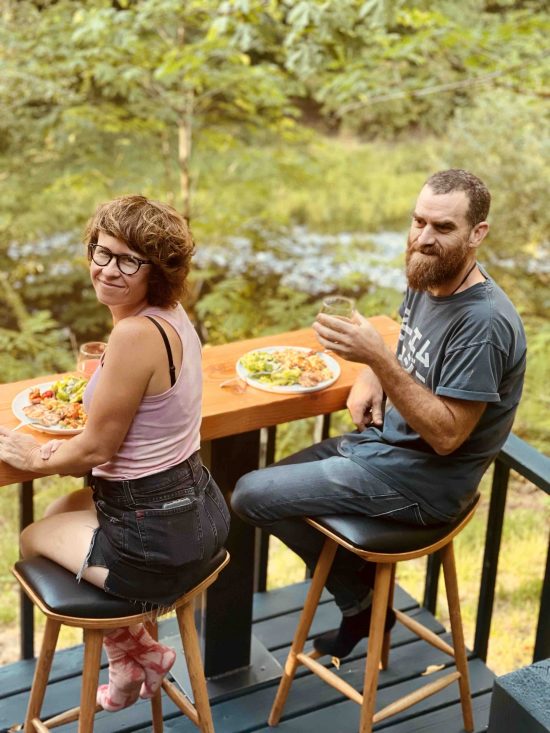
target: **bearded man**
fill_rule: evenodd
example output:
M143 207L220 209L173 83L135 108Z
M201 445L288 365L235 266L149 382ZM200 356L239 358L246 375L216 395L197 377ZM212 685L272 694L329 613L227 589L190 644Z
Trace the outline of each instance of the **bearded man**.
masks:
M425 183L416 202L407 243L406 268L408 287L400 312L402 323L397 351L395 356L367 320L356 313L351 321L320 314L314 325L320 344L346 359L368 365L352 387L347 404L357 431L321 442L268 468L247 474L239 480L232 501L234 510L247 522L267 528L300 555L313 570L325 537L303 521L302 517L332 514L364 514L410 524L429 525L451 522L470 505L482 475L499 451L510 432L522 389L526 362L526 342L522 323L511 301L476 260L476 252L488 232L489 192L481 180L465 170L453 169L435 173ZM313 641L317 652L344 658L369 631L374 567L339 547L326 584L343 614L339 629L323 634ZM386 619L386 631L394 624L396 618L390 609Z

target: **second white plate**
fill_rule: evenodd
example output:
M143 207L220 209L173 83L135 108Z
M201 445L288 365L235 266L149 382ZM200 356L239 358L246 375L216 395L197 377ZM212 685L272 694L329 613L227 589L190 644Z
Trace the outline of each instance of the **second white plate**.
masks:
M300 385L273 385L253 378L241 363L242 357L237 361L236 366L237 375L251 386L264 391L276 393L298 394L302 393L315 392L324 389L334 383L340 375L340 366L334 358L325 352L318 352L318 354L323 360L333 375L328 379L313 386L307 387ZM272 353L283 350L290 349L302 353L308 353L313 350L305 347L287 346L271 346L252 350L242 355L246 356L251 353L262 352Z

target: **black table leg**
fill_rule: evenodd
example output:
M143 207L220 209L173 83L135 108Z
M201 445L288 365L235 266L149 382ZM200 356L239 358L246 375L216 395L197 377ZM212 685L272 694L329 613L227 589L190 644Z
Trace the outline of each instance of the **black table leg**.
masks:
M218 675L231 670L247 667L250 663L253 591L254 581L254 558L255 528L245 523L232 513L230 533L226 545L231 557L230 563L223 571L214 585L208 590L205 613L203 617L204 663L207 677ZM211 441L203 452L203 458L208 465L229 506L231 493L238 479L247 472L258 468L260 443L260 431L250 432Z
M21 588L20 593L20 653L21 659L32 659L34 656L34 620L33 605ZM33 498L33 480L19 484L19 508L20 532L26 527L34 521Z

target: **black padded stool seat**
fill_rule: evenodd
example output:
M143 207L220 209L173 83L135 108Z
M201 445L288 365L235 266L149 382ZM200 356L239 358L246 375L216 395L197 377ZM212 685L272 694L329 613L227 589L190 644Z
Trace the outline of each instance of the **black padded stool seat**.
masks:
M477 495L471 505L456 519L451 523L428 526L420 526L401 524L395 521L356 515L327 515L314 518L315 523L323 527L358 549L375 553L400 553L413 552L439 542L457 527L478 500Z
M24 727L25 733L41 733L78 720L78 733L93 733L95 713L102 709L96 702L104 632L143 623L153 638L158 639L157 617L171 610L175 612L194 698L193 704L174 683L165 677L151 701L153 733L163 733L161 690L165 692L176 705L197 727L201 733L214 733L214 729L194 615L195 600L216 580L220 572L229 561L229 555L223 547L212 559L191 567L180 594L170 607L150 608L113 596L85 581L78 582L73 574L51 561L41 557L17 562L12 571L25 593L47 618L41 650L36 666ZM84 653L80 699L80 706L60 713L45 721L39 719L61 625L82 628L84 637Z
M458 683L465 731L474 731L466 651L464 643L453 547L453 539L472 518L479 499L477 494L469 507L453 523L430 526L411 526L381 518L353 515L333 515L305 518L306 522L325 536L325 542L317 563L290 651L283 669L281 681L268 719L269 725L274 726L279 722L298 666L303 665L327 683L361 706L359 733L371 733L374 725L454 683ZM368 633L368 644L362 695L345 680L317 661L322 654L315 649L307 653L304 649L315 613L338 548L343 548L369 563L373 563L376 568ZM375 713L376 696L379 669L388 667L390 646L390 631L385 630L390 612L403 625L422 639L451 657L456 665L454 670L400 698ZM444 575L453 643L452 647L429 629L399 610L392 609L396 563L430 555L440 551Z
M52 561L42 557L37 557L16 562L15 569L20 576L51 611L64 616L99 619L131 616L144 612L141 605L110 594L84 580L78 582L74 574ZM181 590L182 595L208 577L221 563L226 555L226 551L222 549L211 559L190 568L186 581Z

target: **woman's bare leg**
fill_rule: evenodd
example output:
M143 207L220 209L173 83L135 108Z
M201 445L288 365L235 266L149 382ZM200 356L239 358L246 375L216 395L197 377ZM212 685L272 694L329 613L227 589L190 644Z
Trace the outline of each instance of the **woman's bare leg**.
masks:
M73 573L78 573L88 552L94 531L98 525L96 511L92 501L92 490L84 489L61 497L48 507L47 516L27 527L21 534L21 553L24 558L40 555L52 560ZM129 653L135 646L138 653L148 652L143 662L155 666L152 682L160 682L172 665L175 658L175 651L151 639L151 644L157 645L152 651L143 642L139 644L127 628L113 629L104 636L104 644L109 660L109 684L98 686L96 700L106 711L115 712L136 702L143 686L147 693L154 685L147 685L148 674L140 662L134 659ZM108 569L92 565L84 570L82 578L103 590ZM119 637L130 642L128 650L125 645L119 646ZM147 633L140 626L135 627L135 632ZM158 652L152 663L149 658L155 656L152 652Z
M21 552L24 559L40 555L52 560L68 570L76 574L80 569L84 560L88 553L94 530L98 525L95 508L51 515L28 526L21 534ZM106 568L95 566L85 569L82 578L103 589L108 572Z
M44 518L57 514L75 511L90 510L94 507L92 496L92 491L90 486L82 489L73 491L68 494L55 499L46 509L44 513Z

